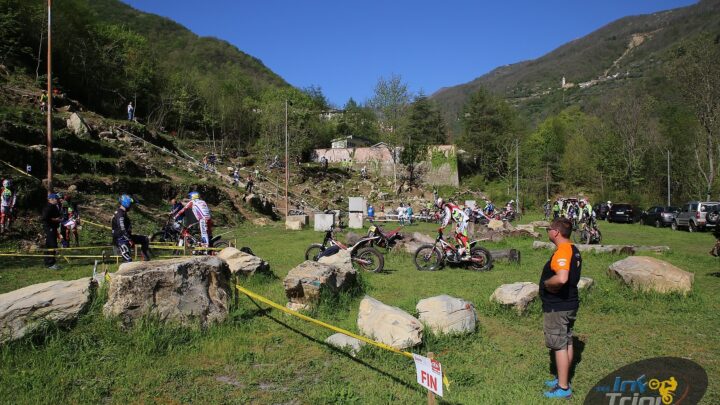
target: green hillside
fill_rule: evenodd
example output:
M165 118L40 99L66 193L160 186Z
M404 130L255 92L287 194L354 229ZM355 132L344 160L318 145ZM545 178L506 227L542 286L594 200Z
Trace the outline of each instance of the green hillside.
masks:
M581 38L572 41L537 59L517 63L500 67L470 82L440 90L431 96L442 108L449 122L457 122L457 116L470 95L482 87L506 99L534 122L538 122L549 114L556 113L568 106L588 103L596 96L629 86L640 86L643 82L663 75L659 70L663 65L665 53L684 40L704 32L718 32L720 28L720 0L705 0L691 6L647 15L626 17L613 22ZM562 76L575 85L563 92L560 88ZM598 83L581 89L579 84L602 78Z

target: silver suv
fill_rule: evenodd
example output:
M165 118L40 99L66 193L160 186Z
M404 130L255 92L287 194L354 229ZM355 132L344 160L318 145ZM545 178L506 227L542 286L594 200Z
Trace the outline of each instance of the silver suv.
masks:
M706 217L707 213L715 210L720 204L720 202L711 202L691 201L682 207L671 225L672 229L676 230L680 228L687 228L689 232L693 232L703 230L707 227L714 227L716 224L708 224Z

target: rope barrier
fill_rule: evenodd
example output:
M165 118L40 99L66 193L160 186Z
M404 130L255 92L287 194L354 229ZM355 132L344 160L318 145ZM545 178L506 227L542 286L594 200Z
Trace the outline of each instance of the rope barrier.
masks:
M25 176L29 177L35 180L40 181L40 180L22 170L3 160L0 160L1 163L3 163L13 169Z
M414 360L413 354L409 352L396 349L388 345L384 344L335 326L326 323L321 321L299 313L244 288L238 284L234 285L238 291L248 296L251 300L255 299L283 312L319 326L354 338L384 350L399 354ZM444 371L443 373L443 383L449 391L450 383Z
M96 226L96 227L100 227L108 230L112 230L112 228L108 226L95 223L88 220L84 218L81 218L80 221L81 223L85 223Z

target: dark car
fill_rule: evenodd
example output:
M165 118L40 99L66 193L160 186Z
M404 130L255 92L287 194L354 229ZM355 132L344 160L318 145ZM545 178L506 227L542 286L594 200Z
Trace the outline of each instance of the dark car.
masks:
M642 213L642 220L645 225L651 225L659 228L661 227L670 226L673 222L677 213L679 212L679 208L667 206L653 206Z
M634 223L639 221L641 217L641 210L637 207L630 204L626 204L620 203L618 204L613 204L610 210L607 220L610 222L615 222Z

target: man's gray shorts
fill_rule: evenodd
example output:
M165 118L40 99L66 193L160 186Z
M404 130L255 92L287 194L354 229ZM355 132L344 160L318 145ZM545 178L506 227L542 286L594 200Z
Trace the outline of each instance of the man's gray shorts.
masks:
M545 343L548 348L554 350L562 350L567 348L567 346L572 344L573 328L576 318L577 310L571 310L569 311L556 311L543 313L543 327L545 338Z

